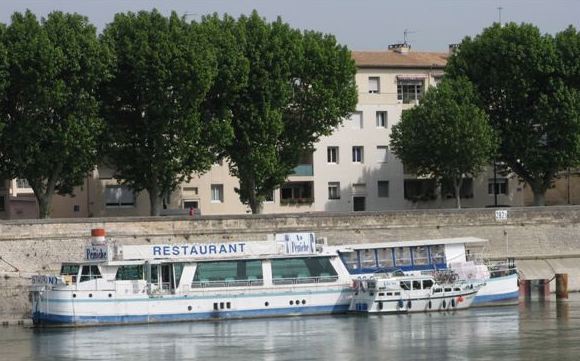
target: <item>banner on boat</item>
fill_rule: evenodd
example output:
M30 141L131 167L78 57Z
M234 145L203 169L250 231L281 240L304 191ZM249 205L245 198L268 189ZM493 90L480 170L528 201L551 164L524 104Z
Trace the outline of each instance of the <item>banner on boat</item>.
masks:
M316 252L316 241L314 233L308 233L304 232L302 233L290 233L276 234L276 240L278 244L282 244L284 248L286 254L311 254Z
M270 254L311 254L316 253L316 246L314 233L287 233L283 234L276 234L274 241L260 241L218 242L171 245L166 244L133 246L129 245L121 247L120 257L124 260L172 259L194 258L196 259L203 258L227 258L245 256L253 256Z

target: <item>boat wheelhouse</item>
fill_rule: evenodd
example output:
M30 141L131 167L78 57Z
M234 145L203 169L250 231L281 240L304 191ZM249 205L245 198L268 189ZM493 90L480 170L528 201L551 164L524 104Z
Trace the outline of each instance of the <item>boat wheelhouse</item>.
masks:
M33 304L33 320L36 324L87 325L138 323L300 315L343 313L347 311L352 295L350 275L336 253L317 252L314 235L310 233L281 234L271 241L169 245L117 246L109 242L91 245L86 251L86 261L63 263L59 276L33 276L32 300Z
M476 296L474 306L517 304L519 295L517 271L513 262L489 265L471 260L472 256L466 250L466 245L481 245L487 243L486 239L471 237L441 239L368 243L337 246L328 246L329 250L337 251L352 277L370 276L376 273L398 270L411 274L429 273L433 271L451 269L457 273L460 279L485 283Z
M438 311L449 311L468 308L473 302L478 291L483 284L476 282L456 281L454 273L437 271L435 275L405 275L401 272L375 274L371 279L361 278L355 281L356 287L349 310L353 312L390 314L391 313L431 312Z

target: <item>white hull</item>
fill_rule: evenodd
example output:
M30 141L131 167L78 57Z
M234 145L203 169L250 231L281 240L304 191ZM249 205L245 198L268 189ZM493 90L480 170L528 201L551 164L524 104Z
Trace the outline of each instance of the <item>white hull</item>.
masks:
M194 292L184 295L167 295L150 297L146 295L121 296L112 291L78 291L56 290L46 291L38 300L34 300L34 318L38 324L68 324L81 325L104 324L143 323L171 321L180 321L281 316L344 313L350 303L352 290L348 286L344 285L317 285L286 288L264 288L253 290L246 289L216 290Z
M478 292L473 303L473 307L479 307L501 305L513 305L518 303L519 294L518 277L517 273L515 273L510 275L492 278L485 280L485 284Z

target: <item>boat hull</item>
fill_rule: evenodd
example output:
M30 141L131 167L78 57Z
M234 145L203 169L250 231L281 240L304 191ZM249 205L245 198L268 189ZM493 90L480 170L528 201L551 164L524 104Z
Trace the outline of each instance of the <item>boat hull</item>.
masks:
M512 273L514 274L504 276L496 277L485 280L485 284L479 291L474 300L472 307L500 306L503 305L514 305L519 303L519 294L518 277L517 273Z
M49 290L33 297L33 321L36 325L53 326L76 326L151 323L211 320L331 314L338 314L347 312L352 292L348 286L321 288L297 288L286 290L257 290L253 291L243 290L223 292L200 292L196 294L157 296L116 297L115 293L110 291L98 291L89 292Z

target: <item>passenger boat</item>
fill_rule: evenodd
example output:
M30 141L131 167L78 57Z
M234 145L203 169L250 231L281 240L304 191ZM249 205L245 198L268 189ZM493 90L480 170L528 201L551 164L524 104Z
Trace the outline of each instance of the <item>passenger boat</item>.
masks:
M394 273L380 273L368 279L362 278L355 280L355 291L348 311L367 313L403 313L444 311L465 309L471 306L482 284L478 282L471 282L455 281L455 273L451 272L440 273L433 275L418 275L414 276Z
M119 246L105 240L104 229L93 230L94 242L86 248L86 261L62 264L60 276L34 276L32 290L33 322L42 325L67 325L71 326L201 320L341 313L347 312L352 295L350 275L336 253L317 252L313 233L301 233L278 235L269 241L170 245L129 245Z
M453 238L396 242L385 242L343 245L339 246L327 246L330 250L338 252L343 262L354 279L364 276L370 277L379 272L391 272L395 270L401 270L409 275L428 274L434 271L451 269L457 273L460 279L467 281L476 281L484 284L476 295L473 306L483 306L517 304L519 295L517 268L513 262L508 262L493 264L484 264L480 261L474 260L472 255L465 249L467 245L474 247L484 245L488 240L472 237Z

